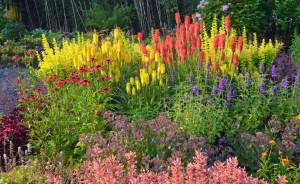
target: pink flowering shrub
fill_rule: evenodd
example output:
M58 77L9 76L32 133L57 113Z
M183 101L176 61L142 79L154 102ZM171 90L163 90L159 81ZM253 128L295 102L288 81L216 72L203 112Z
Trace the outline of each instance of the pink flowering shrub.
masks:
M136 154L132 152L126 154L126 163L123 164L118 161L115 156L106 157L105 159L94 158L85 161L80 169L74 179L74 183L91 184L166 184L197 184L195 183L204 184L215 184L219 183L226 184L233 184L237 183L248 184L262 184L267 183L262 180L248 176L245 169L238 167L238 162L236 158L231 158L224 162L217 161L213 166L209 167L207 164L207 158L202 152L196 152L193 162L189 163L185 170L180 159L175 159L169 167L168 171L155 172L146 170L138 172L136 166ZM63 183L59 176L53 176L53 174L49 174L48 181L50 183L59 184ZM94 152L95 156L102 153L100 149L95 148Z

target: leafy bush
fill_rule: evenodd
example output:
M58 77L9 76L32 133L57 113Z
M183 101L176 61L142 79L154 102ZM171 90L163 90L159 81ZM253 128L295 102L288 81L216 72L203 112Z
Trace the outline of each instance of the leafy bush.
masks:
M84 150L76 149L80 135L84 133L89 134L104 129L105 125L102 118L97 115L105 106L105 100L107 97L106 91L101 92L105 87L107 81L101 82L97 81L97 76L96 72L100 68L94 68L93 72L89 73L90 76L93 75L93 82L86 79L81 71L87 72L90 69L85 69L79 70L71 76L63 72L50 76L47 81L49 82L49 94L44 94L46 89L40 88L29 90L25 88L20 89L22 96L19 101L25 106L27 107L26 118L26 124L30 130L29 134L32 145L37 151L44 150L47 157L51 159L57 154L62 151L67 159L73 158L80 159Z
M294 31L300 29L300 17L299 19L300 11L300 2L292 0L270 0L266 1L262 0L255 0L249 1L245 0L234 2L227 0L213 1L215 0L207 0L205 5L198 9L204 19L210 21L216 14L218 18L225 15L229 15L234 18L233 23L236 27L241 28L245 25L247 25L247 28L252 32L257 32L266 36L270 38L279 37L287 43L291 40L291 36Z
M11 21L7 23L1 31L1 33L3 37L4 40L9 40L14 39L18 40L19 39L26 33L26 29L24 25L24 24L21 23L16 21Z
M134 20L134 14L131 12L133 11L130 6L121 4L116 5L112 10L110 10L106 9L103 5L96 3L94 3L91 10L88 11L88 17L86 20L86 25L88 26L92 26L93 28L102 29L112 29L116 27L117 26L124 28L128 27L132 24L132 20Z
M295 35L290 48L291 52L291 55L295 62L299 64L300 62L300 36L296 35Z

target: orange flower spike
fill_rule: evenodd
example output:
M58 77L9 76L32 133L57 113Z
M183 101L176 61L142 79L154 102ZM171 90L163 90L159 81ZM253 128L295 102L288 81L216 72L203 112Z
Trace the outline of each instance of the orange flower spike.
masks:
M181 17L179 12L177 12L176 14L175 12L175 17L176 23L178 26L181 22Z
M218 45L219 50L220 49L224 49L225 45L225 36L226 35L222 34L220 36L219 34Z
M236 54L234 54L233 59L233 64L235 68L237 68L239 63L238 59L238 55Z
M243 47L243 38L241 35L238 39L238 49L241 54Z
M138 32L137 38L138 36L138 41L141 43L143 39L143 37L142 32Z
M154 34L154 38L153 38L155 43L158 43L160 36L160 30L158 29L156 29Z
M231 41L231 47L233 54L235 52L237 39L236 36L233 36L232 40Z
M194 36L195 38L199 37L200 29L200 27L199 24L200 26L199 22L195 22L197 23L194 23L194 29L193 33L194 31Z
M184 23L187 30L189 29L190 23L190 16L185 16L185 22Z
M227 34L229 34L231 26L231 23L230 18L231 17L227 16L225 18L225 27Z
M214 38L214 47L216 51L218 49L219 41L219 35L216 35Z
M198 36L197 39L197 46L195 46L199 49L203 48L202 47L202 43L200 38Z

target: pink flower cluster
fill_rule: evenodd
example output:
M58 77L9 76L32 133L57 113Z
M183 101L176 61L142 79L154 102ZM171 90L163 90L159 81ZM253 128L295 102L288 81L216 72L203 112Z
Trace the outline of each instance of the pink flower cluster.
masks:
M127 163L123 164L117 160L115 156L107 157L109 158L100 159L96 157L90 160L84 162L80 172L75 176L77 181L83 184L265 184L266 182L262 180L248 176L245 169L238 167L238 162L236 158L231 158L224 162L217 161L213 166L209 167L207 164L207 158L202 152L196 152L193 162L189 163L186 169L183 168L182 163L180 159L175 159L168 170L170 172L164 171L160 172L144 171L138 172L136 166L136 154L132 152L126 154ZM50 183L60 184L62 180L52 176L48 178ZM101 149L94 148L95 156L101 154ZM281 184L284 178L280 176Z

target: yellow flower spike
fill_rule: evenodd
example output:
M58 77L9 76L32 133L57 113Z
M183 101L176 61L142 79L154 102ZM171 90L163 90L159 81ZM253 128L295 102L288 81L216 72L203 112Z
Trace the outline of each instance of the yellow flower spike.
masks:
M153 49L150 53L150 57L149 55L150 59L150 61L154 61L155 59L155 53Z
M283 158L281 161L282 165L286 167L289 165L289 160L287 156L285 157L287 158Z
M159 74L163 74L161 75L165 74L165 64L161 64L161 73Z
M151 75L152 79L152 83L156 83L157 78L157 74L155 70L151 72L153 73Z
M159 62L160 60L160 56L158 52L156 52L155 55L155 62Z
M126 90L127 94L131 94L131 85L132 84L128 83L126 85Z
M115 30L114 28L114 38L115 40L119 40L120 38L120 31L117 27Z
M130 77L130 84L133 85L135 84L135 81L133 77Z
M139 80L136 76L135 81L135 83L137 91L140 91L141 89L141 85Z
M160 78L159 83L160 86L163 86L164 85L163 80L164 79Z
M132 95L136 95L136 88L134 87L132 87Z
M273 146L277 144L276 143L275 140L270 140L269 143L269 145Z

